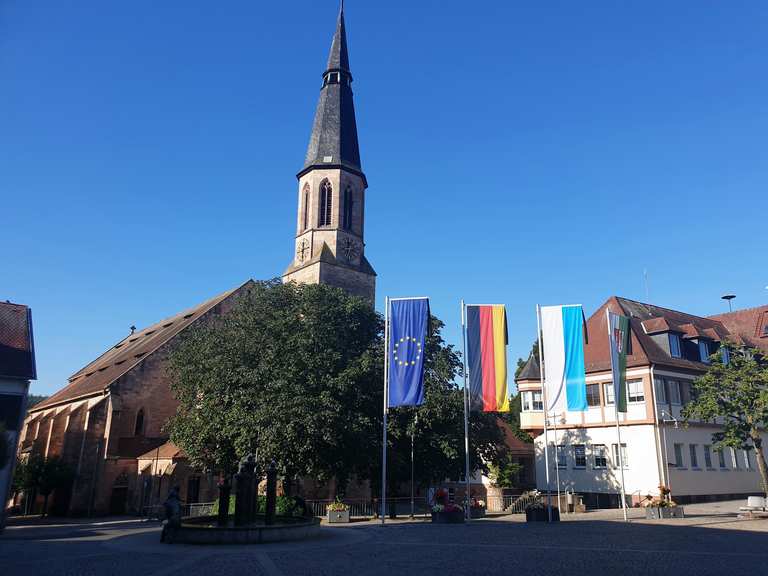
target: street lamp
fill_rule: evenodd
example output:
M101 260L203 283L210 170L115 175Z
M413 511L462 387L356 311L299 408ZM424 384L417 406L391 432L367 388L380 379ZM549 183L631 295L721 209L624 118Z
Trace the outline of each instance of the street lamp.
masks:
M668 414L665 410L662 410L661 415L661 424L663 443L664 473L665 472L667 487L671 492L671 483L669 477L669 467L667 447L665 423L674 423L674 428L679 429L679 422L672 414ZM669 416L669 419L665 418Z
M736 297L736 295L731 293L727 293L723 295L722 294L721 299L726 300L728 303L729 308L729 312L732 312L732 305L731 301Z

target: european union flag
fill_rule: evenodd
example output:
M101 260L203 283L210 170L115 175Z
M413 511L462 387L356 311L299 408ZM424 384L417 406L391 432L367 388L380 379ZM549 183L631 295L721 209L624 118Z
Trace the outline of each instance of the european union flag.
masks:
M388 394L388 407L394 407L404 405L421 405L424 400L424 349L429 317L429 303L427 298L399 299L390 301L389 377Z

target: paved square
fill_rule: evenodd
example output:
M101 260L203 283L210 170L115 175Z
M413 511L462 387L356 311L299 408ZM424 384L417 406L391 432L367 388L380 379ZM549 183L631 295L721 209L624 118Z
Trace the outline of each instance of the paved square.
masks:
M320 538L300 543L222 547L169 546L160 544L158 524L136 521L66 523L45 525L18 524L10 526L0 540L0 573L4 575L168 575L191 576L207 574L300 575L464 575L609 573L627 575L684 574L711 575L765 574L768 563L768 520L741 520L736 517L737 503L686 506L688 517L682 520L644 521L641 510L631 510L631 523L625 524L616 510L595 512L567 518L559 524L526 524L518 517L489 518L466 525L432 525L423 521L389 523L384 529L372 521L343 526L323 526Z

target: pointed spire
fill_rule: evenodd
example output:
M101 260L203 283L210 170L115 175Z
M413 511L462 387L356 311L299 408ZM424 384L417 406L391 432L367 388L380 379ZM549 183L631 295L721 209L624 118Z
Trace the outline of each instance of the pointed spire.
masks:
M336 30L333 39L327 65L327 71L338 70L349 72L349 63L346 38L343 0L342 0L337 22Z
M349 65L344 15L343 1L340 8L323 81L305 161L304 167L298 176L300 177L314 167L330 168L335 167L346 168L364 177L361 170L353 96L351 88L352 76Z

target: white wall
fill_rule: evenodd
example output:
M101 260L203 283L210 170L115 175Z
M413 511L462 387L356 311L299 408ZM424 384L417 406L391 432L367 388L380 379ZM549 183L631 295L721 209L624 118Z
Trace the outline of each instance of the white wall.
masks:
M750 456L750 467L747 468L743 452L737 450L738 468L734 468L731 450L726 448L725 455L726 468L720 469L718 453L711 451L712 468L706 468L703 446L712 444L712 433L718 430L714 427L693 427L676 429L672 426L665 424L667 457L669 464L669 485L672 491L673 499L675 494L685 495L740 494L751 492L761 493L759 472L757 468L754 450ZM675 443L682 444L683 467L677 467L674 447ZM696 446L697 460L697 467L692 466L689 447L692 443ZM764 436L764 442L768 444L768 437Z
M561 491L570 486L576 492L618 493L620 486L620 472L617 462L613 461L612 444L617 443L615 427L595 427L591 428L574 428L557 431L557 443L554 430L549 430L550 456L550 473L551 489L556 490L555 457L554 444L565 444L567 458L566 467L558 469ZM644 495L648 493L657 494L660 481L655 439L652 425L621 426L622 443L627 445L627 465L624 471L627 496L637 492ZM544 491L547 487L543 452L544 434L535 439L537 475L537 488ZM595 468L593 445L606 445L608 464L607 468ZM586 444L586 468L580 469L575 467L573 444Z

